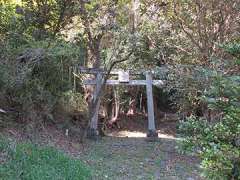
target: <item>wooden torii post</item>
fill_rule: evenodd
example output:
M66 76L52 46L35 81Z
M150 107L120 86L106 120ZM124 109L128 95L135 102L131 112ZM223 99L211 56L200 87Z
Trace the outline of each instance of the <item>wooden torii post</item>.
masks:
M148 71L144 72L146 79L144 80L130 80L129 77L129 71L117 70L110 72L111 75L118 75L118 80L110 80L110 79L106 81L106 85L121 85L138 86L138 85L142 86L146 86L147 99L148 119L148 128L147 137L158 137L158 133L157 133L155 125L154 110L153 96L152 87L154 85L162 86L164 84L162 80L153 80L151 71ZM101 87L102 79L102 75L107 73L103 71L98 70L89 68L80 68L80 72L82 73L89 74L95 74L97 79L93 80L87 80L83 81L84 85L95 85L95 89L93 98L96 98L97 94L97 93ZM91 135L98 135L98 112L100 104L100 101L97 105L95 113L91 121L90 127ZM130 74L135 75L139 75L142 73L130 72Z

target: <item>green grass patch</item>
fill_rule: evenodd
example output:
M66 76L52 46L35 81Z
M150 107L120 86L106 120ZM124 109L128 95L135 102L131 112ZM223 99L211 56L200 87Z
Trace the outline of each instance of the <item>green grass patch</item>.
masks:
M35 145L26 143L22 143L14 145L10 143L0 139L0 179L5 180L15 180L17 179L32 180L84 180L91 179L90 170L79 160L73 159L69 157L63 153L51 147L42 147Z

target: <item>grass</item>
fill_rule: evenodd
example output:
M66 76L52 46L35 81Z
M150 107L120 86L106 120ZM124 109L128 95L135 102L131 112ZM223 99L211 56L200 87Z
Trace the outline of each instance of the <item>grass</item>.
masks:
M90 171L80 160L76 160L71 158L59 151L51 147L42 147L35 145L27 143L21 143L15 144L8 142L2 138L0 140L0 180L17 180L19 179L30 180L84 180L91 179Z
M153 179L170 180L183 180L190 179L201 180L198 163L191 160L191 158L178 153L175 149L176 144L176 140L170 139L161 139L157 142L148 142L143 138L120 138L104 137L96 143L93 142L89 144L87 151L78 158L88 162L91 165L93 173L93 179L104 180L120 180L124 179L133 180L149 180Z

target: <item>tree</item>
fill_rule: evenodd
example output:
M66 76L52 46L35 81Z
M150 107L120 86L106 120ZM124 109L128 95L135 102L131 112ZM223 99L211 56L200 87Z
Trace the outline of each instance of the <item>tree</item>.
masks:
M179 31L180 37L183 32L188 40L194 49L188 49L195 51L200 64L206 65L210 63L211 57L215 56L216 57L222 55L222 51L218 48L219 44L225 43L231 41L235 37L237 32L239 29L239 21L237 20L240 16L238 4L239 2L233 0L227 1L222 0L222 1L211 0L207 1L198 0L192 1L183 1L179 0L177 1L173 1L169 4L170 8L169 17L169 21L172 25L174 29L179 28L180 32Z
M17 6L16 8L16 12L24 17L22 20L24 22L24 26L27 31L27 32L32 33L33 37L38 40L40 40L45 39L50 37L50 38L54 39L57 34L61 32L69 23L72 23L72 19L76 14L75 8L76 4L77 3L73 0L55 0L51 1L39 0L23 0L22 2L22 6Z

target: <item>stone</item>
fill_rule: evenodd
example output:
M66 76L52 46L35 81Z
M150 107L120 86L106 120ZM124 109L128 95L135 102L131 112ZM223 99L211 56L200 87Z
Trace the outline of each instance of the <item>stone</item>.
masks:
M147 141L153 142L154 141L158 141L159 140L157 131L155 130L149 130L147 134Z
M156 130L149 130L147 134L147 137L158 137L158 134Z

